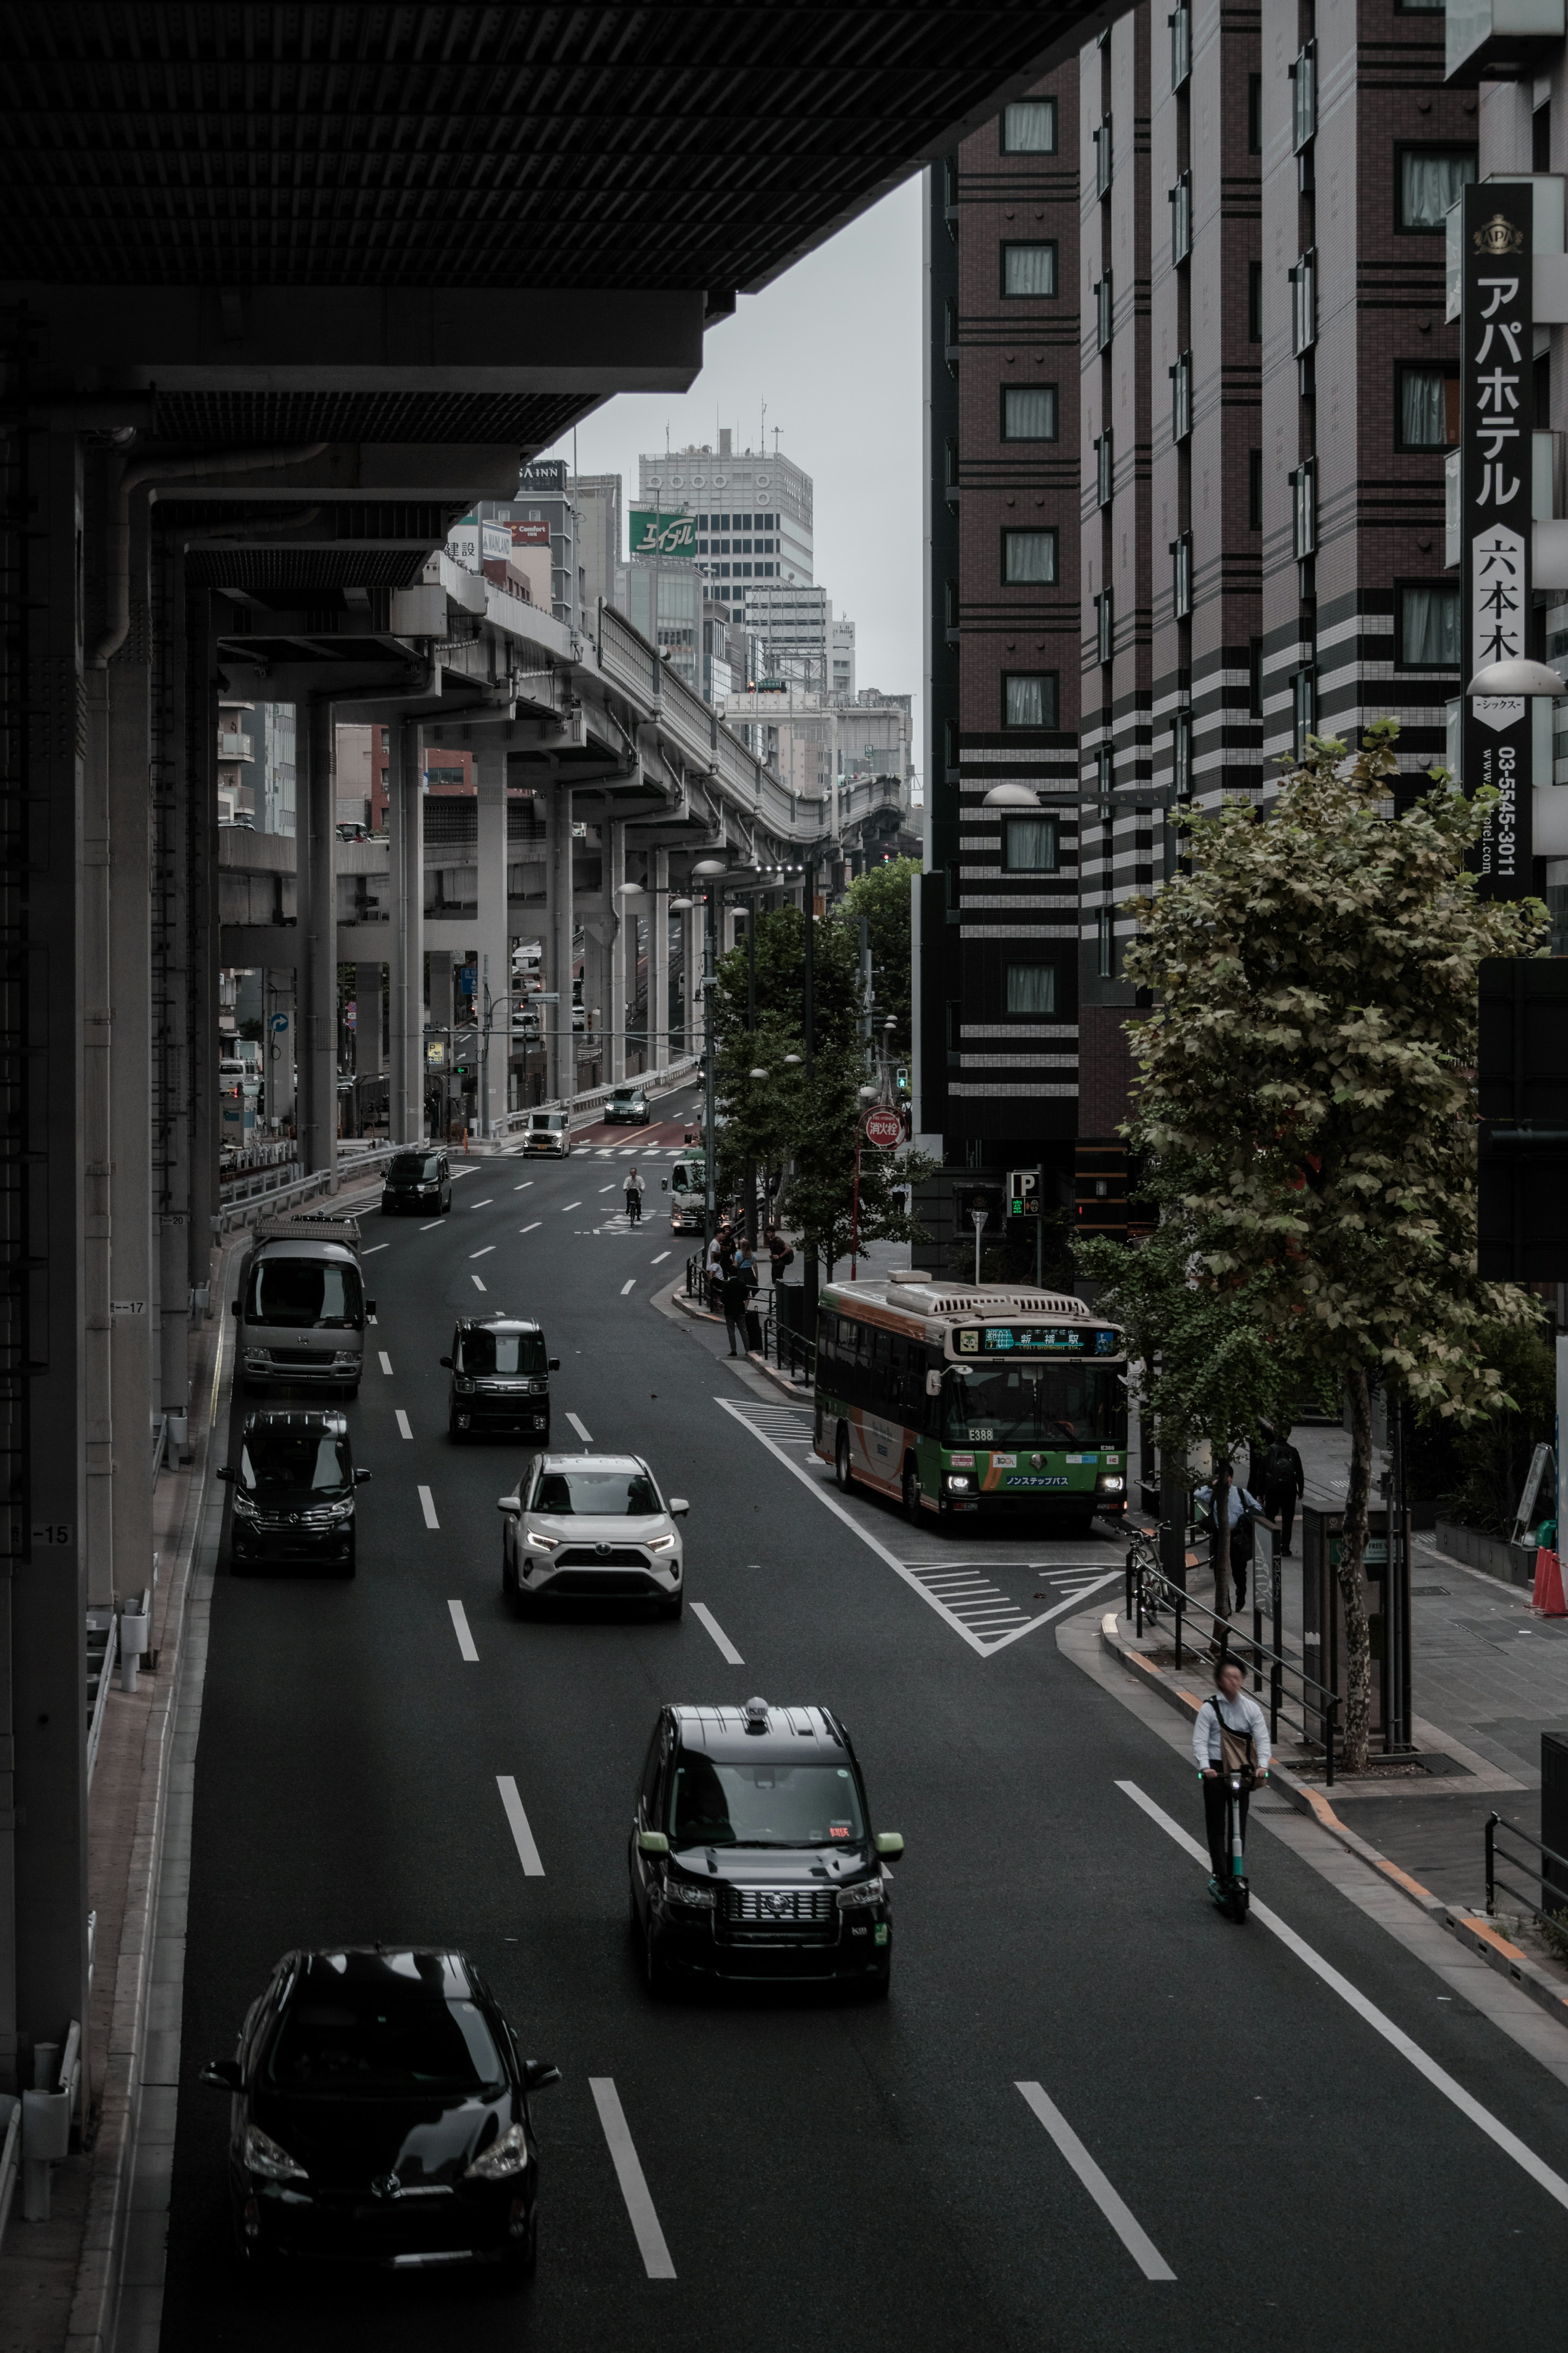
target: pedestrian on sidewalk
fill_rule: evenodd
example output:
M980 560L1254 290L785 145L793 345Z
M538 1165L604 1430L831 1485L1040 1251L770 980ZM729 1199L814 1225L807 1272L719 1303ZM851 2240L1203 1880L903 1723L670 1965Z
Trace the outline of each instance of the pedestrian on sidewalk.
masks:
M1222 1769L1241 1769L1245 1776L1240 1801L1240 1826L1244 1843L1250 1788L1263 1785L1272 1754L1267 1719L1259 1704L1244 1690L1244 1670L1235 1659L1223 1658L1215 1668L1215 1691L1198 1710L1193 1727L1193 1750L1202 1779L1206 1835L1214 1871L1210 1893L1228 1875L1229 1861L1226 1852L1226 1793L1219 1778Z
M725 1318L730 1356L734 1357L747 1354L746 1317L752 1289L739 1266L732 1258L726 1264L720 1284L720 1294Z
M629 1225L636 1226L640 1224L644 1185L635 1164L627 1172L625 1180L626 1210Z
M787 1267L794 1262L795 1251L776 1228L769 1226L764 1232L764 1242L769 1254L771 1280L774 1289L783 1283Z
M1247 1566L1252 1555L1251 1524L1247 1515L1261 1510L1258 1501L1245 1487L1236 1484L1232 1462L1222 1459L1215 1473L1219 1495L1224 1498L1227 1542L1222 1553L1220 1506L1215 1501L1215 1487L1206 1483L1194 1490L1196 1500L1210 1510L1213 1525L1211 1544L1215 1577L1215 1612L1223 1620L1231 1615L1230 1585L1233 1578L1236 1584L1235 1608L1239 1610L1245 1604Z
M1287 1425L1275 1434L1262 1459L1260 1470L1267 1516L1280 1521L1281 1534L1280 1557L1290 1556L1293 1525L1298 1500L1304 1496L1304 1472L1300 1452L1289 1444L1290 1426Z

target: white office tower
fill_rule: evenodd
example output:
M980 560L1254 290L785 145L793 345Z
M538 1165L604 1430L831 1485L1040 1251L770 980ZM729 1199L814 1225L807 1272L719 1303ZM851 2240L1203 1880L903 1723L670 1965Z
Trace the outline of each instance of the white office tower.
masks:
M617 474L573 478L572 488L576 512L577 558L580 569L582 613L590 627L600 598L614 603L616 569L622 560L622 478Z
M744 606L746 626L757 641L757 681L820 695L830 693L834 621L831 603L824 587L767 583L753 584Z
M831 628L831 665L830 690L835 696L852 700L856 693L856 626L852 621L840 617L833 622Z
M640 502L668 513L692 512L697 522L697 558L715 596L728 595L737 619L754 582L808 585L814 577L814 487L812 478L779 453L733 451L731 428L720 429L717 453L710 445L638 457Z

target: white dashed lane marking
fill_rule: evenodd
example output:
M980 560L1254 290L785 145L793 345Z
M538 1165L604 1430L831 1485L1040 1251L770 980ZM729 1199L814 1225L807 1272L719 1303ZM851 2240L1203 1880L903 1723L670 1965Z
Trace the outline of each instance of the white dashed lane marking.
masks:
M636 1288L636 1279L634 1278L623 1284L620 1295L625 1297Z
M406 1412L402 1409L396 1409L395 1417L400 1434L405 1440L412 1440L413 1434Z
M510 1776L497 1776L497 1786L524 1874L528 1876L544 1876L544 1868L519 1794L515 1778Z
M439 1525L431 1491L427 1485L420 1484L417 1491L426 1526L430 1530L438 1530Z
M468 1621L464 1606L460 1599L453 1599L448 1600L447 1606L462 1659L468 1662L478 1662L479 1655Z
M468 1203L471 1210L481 1207L493 1205L493 1197L486 1197L484 1199Z
M492 1252L496 1247L495 1245L488 1245L469 1254L470 1260L476 1260Z
M520 1229L520 1234L524 1235L537 1229L539 1225L542 1221L536 1220Z
M562 1212L563 1214L582 1207L582 1202L578 1200L563 1206Z
M421 1226L419 1230L424 1231L434 1230L443 1221L438 1219Z
M1037 2082L1017 2082L1016 2087L1150 2282L1174 2281L1175 2274L1061 2113Z
M480 1277L475 1274L470 1278L475 1287L482 1293L486 1292L487 1286Z
M675 2279L676 2274L613 2078L589 2078L589 2084L647 2277L651 2279Z
M390 1377L393 1372L393 1368L390 1358L386 1352L378 1352L381 1371L384 1375Z
M665 1261L671 1254L668 1250L660 1253L649 1262L656 1266Z
M565 1417L585 1448L593 1444L592 1435L576 1414L569 1411Z
M389 1247L386 1243L369 1246L362 1251L362 1256L374 1254Z
M726 1662L733 1667L745 1664L742 1655L726 1636L710 1609L701 1602L693 1602L691 1606L693 1613L700 1620L711 1637Z

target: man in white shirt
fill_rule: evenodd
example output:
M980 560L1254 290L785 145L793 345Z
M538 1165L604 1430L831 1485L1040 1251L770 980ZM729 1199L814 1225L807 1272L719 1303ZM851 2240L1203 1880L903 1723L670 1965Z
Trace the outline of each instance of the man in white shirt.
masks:
M1251 1753L1250 1786L1262 1786L1272 1754L1267 1715L1244 1688L1244 1670L1235 1659L1223 1659L1215 1673L1216 1691L1201 1705L1193 1725L1193 1751L1202 1778L1206 1831L1215 1875L1210 1883L1211 1894L1228 1873L1229 1859L1226 1850L1226 1792L1220 1776L1227 1731L1231 1736L1233 1751L1238 1744ZM1241 1831L1244 1842L1248 1806L1248 1786L1245 1780L1240 1799Z
M1243 1525L1248 1513L1258 1514L1262 1508L1256 1498L1235 1480L1232 1464L1223 1460L1215 1469L1219 1493L1225 1496L1229 1535L1227 1550L1230 1580L1235 1584L1235 1607L1239 1609L1245 1607L1247 1567L1252 1555L1251 1524ZM1196 1502L1209 1508L1215 1527L1211 1540L1215 1577L1215 1611L1222 1619L1230 1617L1229 1593L1222 1588L1219 1568L1217 1509L1213 1506L1214 1487L1206 1483L1194 1490Z

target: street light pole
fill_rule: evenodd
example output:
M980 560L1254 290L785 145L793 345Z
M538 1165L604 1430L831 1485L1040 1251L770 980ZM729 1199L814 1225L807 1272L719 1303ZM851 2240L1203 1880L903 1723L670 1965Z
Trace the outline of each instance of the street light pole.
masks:
M805 902L804 1042L808 1116L812 1099L814 1059L815 910L816 855L815 845L806 854ZM806 1248L803 1271L805 1333L815 1343L820 1284L820 1261L816 1245Z

